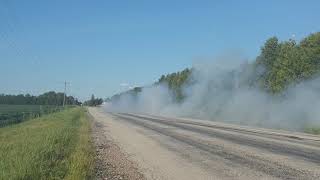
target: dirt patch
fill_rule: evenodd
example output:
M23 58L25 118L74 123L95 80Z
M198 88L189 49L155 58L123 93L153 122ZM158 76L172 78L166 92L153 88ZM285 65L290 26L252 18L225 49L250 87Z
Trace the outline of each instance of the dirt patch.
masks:
M95 175L96 179L100 180L127 180L125 179L132 180L142 180L147 179L139 171L136 164L128 159L128 155L122 151L118 145L113 141L111 137L109 137L105 131L104 127L105 125L94 120L92 116L92 136L96 150L96 154L95 161L96 159L95 170Z

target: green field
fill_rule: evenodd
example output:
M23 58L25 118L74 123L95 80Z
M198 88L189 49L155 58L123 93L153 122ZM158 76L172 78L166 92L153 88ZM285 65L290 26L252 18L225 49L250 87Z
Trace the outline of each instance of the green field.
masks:
M70 108L57 113L47 115L14 125L0 128L0 179L80 179L91 179L92 175L94 158L93 156L94 152L92 147L90 135L90 123L84 108Z
M31 119L42 116L43 115L55 112L57 112L63 109L64 108L60 106L56 106L30 105L5 105L1 104L0 107L0 127L1 127L12 124L19 123L23 121Z

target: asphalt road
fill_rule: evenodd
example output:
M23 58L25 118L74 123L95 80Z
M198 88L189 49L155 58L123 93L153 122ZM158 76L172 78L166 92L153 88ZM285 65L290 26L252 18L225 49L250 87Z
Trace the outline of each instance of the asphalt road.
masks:
M247 127L214 122L202 120L175 118L155 116L124 113L108 113L100 109L90 109L90 113L99 121L105 123L107 128L106 132L116 140L124 151L132 155L131 159L137 163L142 172L146 175L147 179L320 179L320 137L308 134L258 128Z

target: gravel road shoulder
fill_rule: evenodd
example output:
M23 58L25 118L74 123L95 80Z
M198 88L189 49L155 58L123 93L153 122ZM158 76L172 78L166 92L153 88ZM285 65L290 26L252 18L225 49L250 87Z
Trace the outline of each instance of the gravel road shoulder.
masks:
M102 127L103 131L97 134L103 134L114 143L115 143L117 148L113 151L119 151L126 152L121 156L128 160L124 162L130 162L126 169L117 169L123 173L128 173L125 171L131 171L135 169L133 173L140 172L144 175L142 176L137 176L127 178L125 176L124 179L135 179L178 180L182 179L186 180L203 179L222 179L220 178L216 178L216 174L213 174L209 171L200 167L177 153L176 151L172 151L158 142L171 142L170 137L164 136L153 131L151 131L142 127L126 123L118 119L98 108L89 108L89 112L94 118L98 126ZM105 158L99 158L106 162L117 163L113 158L118 159L122 159L120 154L115 153L115 154L108 152L110 154L105 155ZM181 146L177 148L181 150ZM109 150L101 150L106 152ZM174 143L174 146L179 145Z
M99 177L111 177L108 179L167 179L171 180L215 179L319 179L319 150L318 137L288 132L277 132L273 130L263 130L237 126L212 124L199 124L201 121L185 121L180 119L153 117L143 117L136 115L113 113L107 113L101 108L89 108L89 112L94 118L94 128L96 128L94 136L99 137L96 141L98 162L97 170Z
M146 179L142 173L139 170L136 164L128 159L129 155L122 151L115 141L109 136L107 130L106 125L102 123L97 121L93 116L92 119L92 136L96 150L96 156L95 173L96 179L100 180L127 180L125 179L132 180L142 180Z

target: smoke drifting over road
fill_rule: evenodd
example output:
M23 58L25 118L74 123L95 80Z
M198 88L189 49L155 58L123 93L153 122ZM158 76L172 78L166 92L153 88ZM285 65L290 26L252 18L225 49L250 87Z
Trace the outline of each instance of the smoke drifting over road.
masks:
M296 130L302 130L307 126L320 126L320 78L314 79L289 87L281 96L272 95L256 87L245 85L248 82L257 77L257 72L253 72L243 61L228 61L224 59L214 63L197 63L193 65L192 75L190 79L192 83L188 83L183 88L183 92L186 97L181 103L175 102L173 95L165 84L158 85L143 88L141 93L136 96L128 94L122 95L118 101L107 104L105 108L109 111L134 112L169 116L188 117L248 125ZM242 62L236 64L233 62Z

